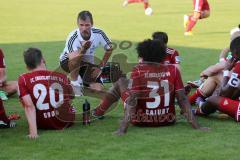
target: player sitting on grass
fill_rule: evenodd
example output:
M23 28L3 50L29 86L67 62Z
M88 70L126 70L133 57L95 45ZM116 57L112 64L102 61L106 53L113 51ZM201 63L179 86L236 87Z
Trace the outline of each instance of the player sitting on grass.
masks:
M196 88L200 87L200 86L204 81L207 78L217 74L218 73L224 69L225 64L227 60L227 59L231 58L231 53L229 47L226 48L221 51L219 58L219 62L216 64L211 66L204 70L200 73L200 79L198 80L192 81L188 81L188 84L192 86L190 87ZM240 24L239 26L235 28L230 31L230 41L231 41L237 37L239 37L240 35Z
M168 42L168 37L167 33L163 32L155 32L152 34L152 38L155 40L159 40L164 42L167 47L166 51L167 53L165 57L164 64L174 64L180 71L180 59L179 52L175 49L171 48L167 46Z
M137 48L138 56L143 61L134 67L131 74L131 79L121 78L117 81L102 100L101 104L95 109L94 115L99 116L103 115L110 107L113 103L118 101L121 98L124 103L125 113L124 118L119 129L118 128L117 134L121 135L126 133L129 122L135 125L142 126L161 126L174 124L176 120L175 113L174 99L176 97L182 110L184 111L186 117L193 128L200 129L204 129L199 126L194 117L191 110L191 107L186 96L179 70L177 69L175 65L167 65L162 63L166 55L166 46L163 41L155 40L146 40L140 43L139 43Z
M190 97L189 95L189 100L191 104L195 103L196 99L200 96L203 100L204 99L210 96L215 92L216 95L218 91L219 93L219 90L216 90L220 85L223 78L223 74L222 72L226 65L228 59L231 59L232 55L228 46L225 50L224 48L220 55L220 58L219 63L216 64L209 67L200 74L201 80L201 81L205 80L203 84L200 87L199 85L197 89ZM238 31L234 31L236 32L231 31L231 34L230 41L232 41L238 37L240 37L240 30ZM197 86L196 83L195 86Z
M29 127L29 133L28 137L33 139L38 137L37 129L63 129L72 125L76 115L72 112L72 108L70 103L72 96L73 91L69 81L66 75L56 72L47 70L42 54L40 50L36 48L28 48L24 53L24 59L27 69L31 72L20 75L18 80L19 90L19 96L25 111L25 112Z
M240 101L239 103L240 87L240 37L237 37L231 42L230 47L231 52L233 57L229 60L228 60L226 65L224 69L223 78L223 80L221 84L221 88L220 95L218 96L212 96L208 98L205 102L200 103L198 108L197 108L195 113L197 114L204 115L208 115L215 112L217 110L221 111L221 112L226 114L235 119L235 121L239 122L240 120Z

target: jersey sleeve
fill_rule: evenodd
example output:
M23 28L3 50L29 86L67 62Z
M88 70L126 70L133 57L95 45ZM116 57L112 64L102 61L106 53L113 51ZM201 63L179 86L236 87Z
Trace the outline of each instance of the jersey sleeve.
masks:
M79 50L81 47L81 45L77 37L78 37L77 32L76 30L76 32L72 34L71 32L69 36L70 37L68 37L65 45L66 45L65 49L66 48L65 52L69 53Z
M230 78L228 82L229 85L236 88L240 86L240 63L236 63L236 64L233 70Z
M5 64L3 51L0 49L0 68L5 68L6 67Z
M130 79L128 86L128 89L132 91L132 92L136 92L140 91L140 87L141 83L140 85L140 79L139 81L140 77L140 74L137 68L135 67L134 67L131 74Z
M20 76L18 80L18 92L19 98L25 97L24 96L29 94L29 91L28 91L26 82L24 77L22 76Z
M179 54L180 53L176 50L175 49L171 59L171 64L180 64L181 60Z
M107 36L101 29L99 32L100 33L99 36L100 43L104 48L106 50L110 50L108 49L112 48L112 42L111 41Z
M174 85L175 87L175 91L179 90L184 88L184 87L181 76L180 72L175 66L175 72L176 70L175 75L175 81Z

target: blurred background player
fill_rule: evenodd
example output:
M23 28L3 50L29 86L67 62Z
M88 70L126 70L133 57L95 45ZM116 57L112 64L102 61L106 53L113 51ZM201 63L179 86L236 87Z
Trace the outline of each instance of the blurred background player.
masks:
M94 27L93 26L93 19L92 14L88 11L82 11L78 14L77 21L78 28L72 31L69 35L66 41L65 47L63 51L60 56L60 64L63 70L70 73L71 79L72 84L77 87L81 87L82 82L81 78L83 78L83 84L86 86L96 90L102 90L103 86L100 77L97 77L100 75L101 71L100 67L104 66L107 62L111 55L112 51L112 43L103 31ZM101 45L105 52L100 64L96 65L95 64L94 58L96 47L97 49L99 45ZM90 82L85 80L85 76L89 76L85 73L90 65L95 66L95 72L89 73L88 74L96 74L96 79Z
M27 69L31 72L20 75L18 80L19 90L19 97L21 101L24 108L29 127L29 133L28 137L33 139L38 137L37 129L63 129L72 125L76 115L72 112L72 108L70 103L73 96L72 93L72 88L68 79L66 75L56 72L47 70L46 68L45 61L40 50L36 48L28 48L24 53L24 59Z
M186 96L181 77L179 70L173 65L165 65L164 61L166 54L166 45L162 41L156 40L146 40L139 43L137 48L138 56L143 61L134 67L131 74L131 79L129 80L123 77L118 80L109 91L102 100L99 106L95 110L94 116L102 116L110 107L113 103L118 101L121 98L124 103L125 115L120 127L117 132L118 136L126 133L129 122L135 125L142 126L158 126L169 125L174 124L176 120L175 113L175 108L174 104L175 94L180 106L184 112L186 117L193 128L199 129L200 128L195 119L192 113L190 105ZM137 95L138 101L136 102L135 96Z
M125 0L123 3L123 7L125 7L129 4L134 3L143 3L144 5L144 10L146 11L149 7L150 9L149 0Z
M192 30L195 25L199 19L203 19L209 17L210 15L210 9L209 4L207 0L193 0L194 10L192 15L184 15L184 25L185 31L184 35L187 36L193 35L192 34Z
M2 100L6 100L8 99L7 96L9 96L17 92L17 81L7 81L6 69L6 65L4 59L4 54L2 50L1 49L0 47L0 97Z
M240 103L239 99L240 91L240 43L240 37L237 37L232 41L230 45L230 49L232 53L232 58L228 60L223 73L223 80L221 84L221 88L220 93L218 96L213 96L209 97L206 101L199 104L199 108L196 109L195 113L198 115L208 115L217 111L217 110L228 115L238 122L240 121Z

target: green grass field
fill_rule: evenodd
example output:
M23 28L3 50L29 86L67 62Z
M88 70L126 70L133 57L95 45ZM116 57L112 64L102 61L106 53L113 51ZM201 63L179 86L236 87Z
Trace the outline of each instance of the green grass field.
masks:
M199 21L195 28L193 37L183 37L183 15L189 13L192 9L192 0L150 0L155 15L148 17L144 15L142 4L130 5L126 8L122 8L122 0L70 0L43 0L39 1L25 0L17 0L5 1L1 0L0 5L0 48L4 49L7 68L8 80L16 80L20 74L26 71L22 55L23 51L29 47L39 47L43 52L49 69L55 70L58 66L58 58L64 47L65 40L69 32L76 28L76 17L78 12L82 10L89 10L93 12L95 26L103 29L114 42L119 44L123 40L131 41L134 45L127 50L116 49L113 54L125 54L128 58L128 63L137 63L135 48L137 42L150 37L153 31L166 31L169 36L169 46L175 47L180 52L182 60L182 71L184 81L196 79L202 69L216 62L221 49L229 45L229 31L239 23L239 0L209 0L212 12L210 18ZM212 128L210 132L202 132L193 130L185 120L178 116L179 121L175 126L156 128L140 128L131 126L127 135L119 137L112 134L117 128L123 112L121 103L101 121L97 121L88 126L84 126L80 123L76 123L73 127L62 131L39 131L39 139L32 141L26 138L28 127L24 112L18 100L17 94L4 103L8 113L18 112L22 117L19 121L16 128L0 130L0 160L17 160L66 159L97 160L144 160L151 159L184 160L188 159L205 160L216 159L221 160L232 159L239 160L238 149L240 140L239 136L240 128L232 119L219 119L216 115L209 118L197 118L201 125ZM79 98L74 101L75 106L80 108L84 99ZM99 101L98 99L92 99L91 106L96 106ZM102 50L98 50L97 56L102 57Z

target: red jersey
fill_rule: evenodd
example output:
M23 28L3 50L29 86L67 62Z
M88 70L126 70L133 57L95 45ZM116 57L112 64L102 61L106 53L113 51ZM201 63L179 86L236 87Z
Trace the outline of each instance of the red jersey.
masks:
M233 99L235 100L225 97L220 97L220 102L219 107L218 109L222 112L229 115L231 117L235 119L235 121L240 122L240 104L239 97L236 98L238 99ZM230 78L228 82L228 85L237 89L235 90L239 92L240 80L240 62L237 62L234 67L232 71L231 77Z
M37 127L44 129L62 129L71 125L75 119L75 115L71 109L70 100L72 92L72 88L70 86L70 82L66 76L66 75L60 73L44 70L36 71L29 73L24 74L20 76L18 80L19 90L19 95L20 99L29 94L36 108Z
M0 49L0 68L6 68L5 64L3 51Z
M180 58L179 54L177 50L171 48L167 48L166 52L167 52L164 62L164 64L180 64Z
M194 11L199 12L206 10L210 10L209 4L207 0L193 0L194 7Z
M175 108L174 104L175 96L175 92L178 90L183 89L183 84L179 70L173 65L169 65L151 64L141 63L134 67L132 72L130 81L128 91L121 96L125 101L130 92L136 92L141 96L138 96L137 107L135 114L131 116L132 123L136 125L149 126L159 126L164 125L171 124L175 123Z

